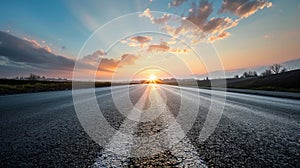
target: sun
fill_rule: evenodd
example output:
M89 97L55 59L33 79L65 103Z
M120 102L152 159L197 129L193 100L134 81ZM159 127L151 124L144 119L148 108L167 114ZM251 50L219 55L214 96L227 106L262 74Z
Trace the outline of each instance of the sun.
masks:
M154 75L152 73L149 77L150 82L151 81L154 81L158 78Z
M153 84L155 84L157 81L157 77L155 75L151 74L148 79L148 83Z

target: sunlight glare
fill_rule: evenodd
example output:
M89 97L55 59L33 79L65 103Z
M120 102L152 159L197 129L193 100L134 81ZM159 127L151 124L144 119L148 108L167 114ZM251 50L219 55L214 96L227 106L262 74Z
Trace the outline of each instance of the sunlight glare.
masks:
M151 80L149 81L153 81L156 80L156 76L152 74L151 74L149 78Z

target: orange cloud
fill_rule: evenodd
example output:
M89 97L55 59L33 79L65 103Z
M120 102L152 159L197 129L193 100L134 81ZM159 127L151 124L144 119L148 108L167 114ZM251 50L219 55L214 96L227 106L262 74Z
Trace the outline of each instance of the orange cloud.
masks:
M37 48L41 48L46 50L47 52L51 53L52 52L51 48L47 45L41 45L40 43L33 39L31 39L24 37L23 39L28 42L30 42L33 46L33 47ZM43 44L45 44L45 41L42 41Z
M219 39L223 39L229 36L231 34L227 32L221 32L221 33L215 36L211 36L209 39L211 42Z
M85 56L80 61L81 64L83 69L94 69L97 67L98 67L98 71L113 72L119 67L122 67L127 65L131 65L135 64L135 62L139 57L135 55L131 54L123 54L120 59L106 58L102 57L106 54L105 53L103 50L98 50L93 53L93 54ZM100 63L99 65L99 61L101 61Z
M148 47L148 51L161 52L166 52L170 50L170 48L166 43L162 43L158 45L156 44L151 45Z

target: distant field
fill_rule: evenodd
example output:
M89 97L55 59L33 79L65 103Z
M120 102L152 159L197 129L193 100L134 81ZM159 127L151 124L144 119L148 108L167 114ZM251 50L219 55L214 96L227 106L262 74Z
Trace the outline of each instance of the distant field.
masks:
M225 79L227 84L227 88L244 89L260 90L275 91L296 92L300 93L300 70L295 70L287 72L278 74L274 74L269 76L247 77L249 78L229 78ZM188 80L180 80L176 82L175 80L166 82L162 82L165 84L174 85L186 86L189 87L210 88L211 86L211 82L213 82L215 87L225 87L222 85L217 83L223 83L224 79L201 80L197 80L197 84L192 80L186 79Z
M300 92L300 70L294 70L287 72L278 74L274 74L269 76L263 76L244 78L230 78L226 79L228 88L245 89L263 90L276 91L298 92ZM203 81L198 81L198 86L201 87L210 87L210 81L208 80L201 80ZM214 79L214 83L218 83L218 79Z
M0 79L0 95L12 94L23 93L28 93L37 92L48 91L69 90L73 89L72 88L72 82L70 81L62 81L64 82L58 81L38 81L22 80L4 79ZM111 86L111 82L96 82L94 87L100 87ZM80 88L86 88L91 86L91 82L79 82Z

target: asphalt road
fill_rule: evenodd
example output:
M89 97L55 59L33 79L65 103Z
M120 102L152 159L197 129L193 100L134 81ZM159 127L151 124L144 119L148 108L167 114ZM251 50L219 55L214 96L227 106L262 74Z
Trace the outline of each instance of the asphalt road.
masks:
M222 100L224 92L220 91L200 90L193 88L187 88L164 85L131 85L114 87L113 92L117 97L113 98L111 88L97 88L95 93L99 107L103 115L112 128L116 130L111 136L107 138L107 143L102 147L94 141L85 131L78 119L74 106L71 91L62 91L0 96L0 139L0 167L128 167L212 167L300 167L300 101L296 100L227 92L222 117L219 112L223 104ZM214 131L205 141L199 136L203 127ZM216 126L207 127L205 122L210 116L217 121L221 117ZM86 89L81 91L83 107L86 102L84 94L92 90ZM87 111L94 108L87 106Z

